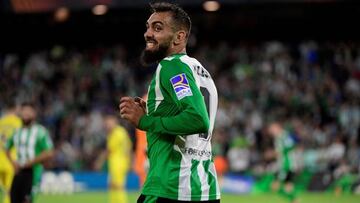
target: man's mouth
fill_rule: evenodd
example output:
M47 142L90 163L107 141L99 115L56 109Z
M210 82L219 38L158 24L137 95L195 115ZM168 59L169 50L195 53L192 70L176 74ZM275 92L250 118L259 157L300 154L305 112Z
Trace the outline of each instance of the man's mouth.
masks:
M155 47L156 43L155 41L146 41L146 48L151 49Z

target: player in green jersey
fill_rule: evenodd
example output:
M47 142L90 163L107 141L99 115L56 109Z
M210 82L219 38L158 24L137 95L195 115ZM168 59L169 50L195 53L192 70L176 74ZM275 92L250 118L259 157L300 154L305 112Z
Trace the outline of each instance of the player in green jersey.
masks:
M6 146L8 158L11 159L9 150L14 146L16 149L16 154L17 158L16 161L12 160L16 173L12 184L10 193L11 199L11 203L31 203L33 200L33 196L37 189L41 177L42 169L42 164L53 156L53 145L48 132L43 126L35 122L36 116L35 106L31 103L24 103L21 107L21 116L23 123L23 127L17 130L8 141Z
M293 203L298 202L294 186L293 179L294 177L293 166L290 154L294 148L295 144L293 140L290 136L288 131L278 122L274 122L269 125L268 131L270 135L274 138L275 150L275 156L277 160L278 164L278 170L276 180L272 183L272 188L289 199Z
M146 46L142 55L142 61L146 64L157 63L157 69L149 86L147 103L141 100L128 97L122 97L119 105L121 117L129 121L138 128L147 132L148 154L150 165L149 171L140 196L137 203L186 202L220 202L220 191L212 157L211 140L218 103L218 97L215 85L208 71L195 59L186 55L186 46L191 27L191 21L187 13L181 8L172 4L163 2L151 4L152 14L146 22L146 31L144 35Z

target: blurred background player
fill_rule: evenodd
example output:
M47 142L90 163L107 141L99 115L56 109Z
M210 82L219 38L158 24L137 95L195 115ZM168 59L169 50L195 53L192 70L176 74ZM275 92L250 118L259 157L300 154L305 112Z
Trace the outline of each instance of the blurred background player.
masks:
M106 159L108 159L109 184L110 190L110 203L124 203L128 202L126 193L125 189L126 177L131 165L130 161L131 155L132 144L126 129L118 124L118 119L116 115L111 113L105 113L104 118L104 127L106 131L107 135L107 148L98 158L95 164L97 169L101 168Z
M2 113L2 116L0 120L0 177L0 187L3 193L4 198L0 202L6 203L10 203L10 193L9 195L11 185L14 175L14 169L10 161L6 156L5 145L7 141L16 130L21 127L22 123L21 119L20 119L16 113L16 105L14 102L8 101ZM11 151L11 157L15 160L15 147Z
M272 189L278 192L288 198L292 203L296 203L298 202L295 190L293 181L294 175L292 168L292 163L290 153L294 148L295 144L293 139L290 136L288 131L278 122L274 122L269 125L268 132L273 137L275 146L275 150L274 157L276 158L278 165L277 163L278 168L276 176L274 181L272 184Z
M10 193L11 199L11 203L29 203L33 202L34 194L36 194L38 185L40 181L43 168L42 164L53 157L53 145L47 129L43 126L37 123L36 120L37 113L35 109L35 105L32 103L23 103L21 106L21 118L24 125L9 138L5 147L7 151L7 156L12 161L15 171L15 176L12 184ZM10 155L10 150L12 147L16 147L16 155L17 159L13 160Z

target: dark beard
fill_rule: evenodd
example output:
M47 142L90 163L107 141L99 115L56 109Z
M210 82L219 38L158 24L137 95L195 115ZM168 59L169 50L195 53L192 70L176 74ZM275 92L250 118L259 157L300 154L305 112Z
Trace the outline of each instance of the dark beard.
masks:
M151 65L151 64L159 62L161 60L167 56L167 53L170 46L170 41L160 44L158 49L154 51L152 51L144 49L141 55L141 61L142 65L147 66Z
M25 119L27 120L23 119L22 120L23 124L25 127L29 127L33 122L33 120L31 119Z

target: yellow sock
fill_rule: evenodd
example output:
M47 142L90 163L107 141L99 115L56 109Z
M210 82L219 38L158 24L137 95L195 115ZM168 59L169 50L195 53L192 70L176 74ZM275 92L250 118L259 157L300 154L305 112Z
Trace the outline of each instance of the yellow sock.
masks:
M114 190L116 189L111 189L110 192L110 203L127 203L127 195L125 191L123 190L118 190L120 189Z

